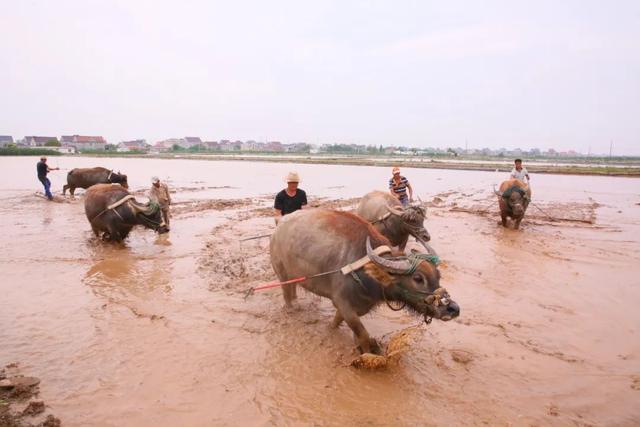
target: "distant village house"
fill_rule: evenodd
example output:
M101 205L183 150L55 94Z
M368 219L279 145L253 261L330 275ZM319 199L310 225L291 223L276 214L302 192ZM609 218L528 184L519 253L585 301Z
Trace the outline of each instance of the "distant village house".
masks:
M168 139L162 140L155 143L154 147L154 151L159 152L164 152L171 151L175 145L182 147L184 143L184 139L180 138L170 138Z
M47 144L56 146L61 145L57 137L51 136L25 136L23 141L23 145L29 147L43 147L47 145Z
M63 135L61 138L61 142L63 146L73 146L76 150L81 152L86 151L105 151L107 143L105 139L101 136Z
M14 144L14 141L12 136L6 135L0 135L0 148L3 148L8 146Z
M130 152L134 151L143 152L148 152L151 146L145 142L147 141L143 139L137 139L139 140L125 141L120 142L117 146L117 152Z
M182 140L182 144L179 144L182 148L189 149L193 147L199 147L203 145L201 138L197 137L184 137Z

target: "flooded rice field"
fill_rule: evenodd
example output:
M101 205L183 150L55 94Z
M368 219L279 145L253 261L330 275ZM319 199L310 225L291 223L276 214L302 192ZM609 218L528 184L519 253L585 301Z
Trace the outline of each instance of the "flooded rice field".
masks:
M246 289L276 279L269 262L268 237L240 242L247 237L269 234L275 228L271 208L274 194L284 187L283 176L291 169L299 171L312 206L352 210L362 195L374 189L385 189L389 168L215 161L70 157L51 158L49 164L63 168L103 166L127 173L131 189L141 201L153 174L169 183L174 201L171 233L162 236L139 227L122 246L96 240L84 215L82 190L73 199L59 196L67 171L50 173L56 200L52 203L34 194L43 191L35 175L36 158L0 158L5 177L0 186L1 243L0 248L0 366L41 380L38 396L65 426L358 425L640 425L640 249L640 178L532 175L533 201L519 231L501 228L492 186L507 177L487 172L403 169L418 195L429 207L426 225L442 261L442 282L462 309L459 319L425 325L422 319L382 306L362 319L370 334L385 343L402 330L411 340L398 362L382 370L360 370L349 365L357 355L350 330L344 325L334 331L327 328L335 312L329 301L299 291L301 310L286 312L280 289L264 290L245 299Z

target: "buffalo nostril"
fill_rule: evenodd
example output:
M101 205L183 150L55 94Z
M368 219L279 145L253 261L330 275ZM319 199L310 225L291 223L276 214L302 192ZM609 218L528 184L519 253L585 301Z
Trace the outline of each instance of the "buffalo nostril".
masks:
M447 313L453 316L454 317L459 315L460 309L457 303L456 303L452 301L448 304L446 311L447 309Z

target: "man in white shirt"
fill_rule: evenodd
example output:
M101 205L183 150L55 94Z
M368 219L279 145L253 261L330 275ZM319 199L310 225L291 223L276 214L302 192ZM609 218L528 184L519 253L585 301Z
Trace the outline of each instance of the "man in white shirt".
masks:
M515 166L510 175L511 178L515 178L527 184L529 183L530 177L529 177L527 169L522 167L522 160L520 159L515 159L515 163L514 161ZM525 182L525 178L526 176L526 180Z

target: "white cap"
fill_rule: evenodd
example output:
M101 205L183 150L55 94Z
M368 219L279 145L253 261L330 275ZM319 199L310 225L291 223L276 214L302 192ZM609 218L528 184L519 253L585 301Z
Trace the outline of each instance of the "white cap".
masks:
M155 177L152 177L151 182L154 183L158 183L160 181L158 177L157 176L153 176Z

